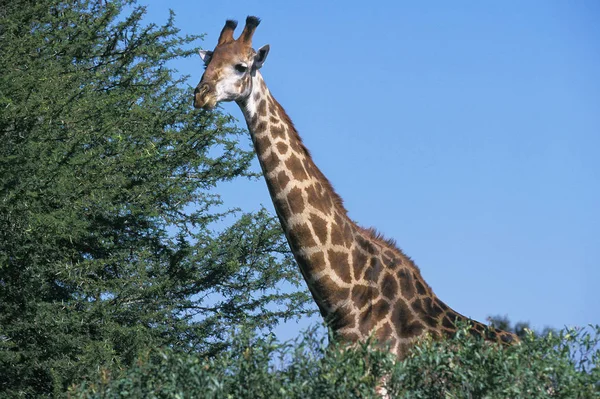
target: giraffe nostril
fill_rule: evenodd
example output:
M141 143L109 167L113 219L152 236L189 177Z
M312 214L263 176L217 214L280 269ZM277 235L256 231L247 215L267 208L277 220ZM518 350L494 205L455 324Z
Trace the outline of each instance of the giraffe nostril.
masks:
M194 93L194 104L193 102L195 108L204 108L209 109L213 108L216 104L216 99L214 93L214 91L208 83L201 83L195 88Z
M200 85L198 89L199 89L199 93L202 94L206 93L210 91L210 86L208 84L204 83L205 84Z
M203 94L209 91L210 89L209 85L205 83L197 86L194 91L194 95L201 94Z

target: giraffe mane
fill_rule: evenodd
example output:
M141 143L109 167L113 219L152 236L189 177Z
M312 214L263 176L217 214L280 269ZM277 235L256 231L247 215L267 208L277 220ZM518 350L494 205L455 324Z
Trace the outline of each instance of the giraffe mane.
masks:
M363 228L361 227L362 231L375 241L387 248L391 249L400 250L398 247L395 239L386 237L383 234L373 227Z
M397 245L395 239L386 237L381 233L374 228L373 227L365 228L358 226L361 231L368 236L374 241L386 248L394 252L399 253L402 257L414 267L414 270L421 279L426 288L431 291L431 287L430 287L425 279L422 279L420 268L417 266L410 256L406 255Z

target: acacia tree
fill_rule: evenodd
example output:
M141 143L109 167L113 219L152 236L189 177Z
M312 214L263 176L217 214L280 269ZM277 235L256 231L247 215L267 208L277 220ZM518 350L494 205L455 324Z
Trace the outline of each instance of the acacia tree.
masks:
M196 53L190 44L199 37L181 36L174 25L173 14L162 27L143 22L144 9L131 1L97 1L16 0L0 3L0 256L0 396L59 395L68 385L100 367L114 370L125 367L151 348L166 347L210 357L227 347L233 326L271 328L282 316L294 317L306 312L308 296L305 290L283 291L278 288L284 280L298 287L299 276L277 221L265 211L242 215L229 226L217 230L214 224L233 211L222 204L216 190L220 182L253 175L249 169L252 153L246 150L248 137L223 113L192 110L192 95L183 78L175 78L168 61Z

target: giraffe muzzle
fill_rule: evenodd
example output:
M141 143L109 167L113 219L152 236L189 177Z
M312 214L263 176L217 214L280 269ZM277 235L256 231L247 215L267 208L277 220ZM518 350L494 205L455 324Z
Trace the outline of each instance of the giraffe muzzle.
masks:
M197 86L194 92L194 100L193 104L195 108L212 109L215 107L217 102L215 94L208 84L204 83Z

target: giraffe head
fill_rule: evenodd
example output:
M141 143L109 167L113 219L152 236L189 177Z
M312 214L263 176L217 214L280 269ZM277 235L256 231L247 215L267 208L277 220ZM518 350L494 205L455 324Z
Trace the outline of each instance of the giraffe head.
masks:
M194 93L194 108L213 109L219 101L240 101L248 97L252 91L252 78L262 66L267 56L269 49L269 45L265 45L256 52L252 47L252 36L260 21L257 17L249 16L246 20L246 24L242 33L237 39L233 39L233 32L237 25L237 21L227 20L219 38L217 45L213 51L200 50L200 56L204 62L206 69Z

